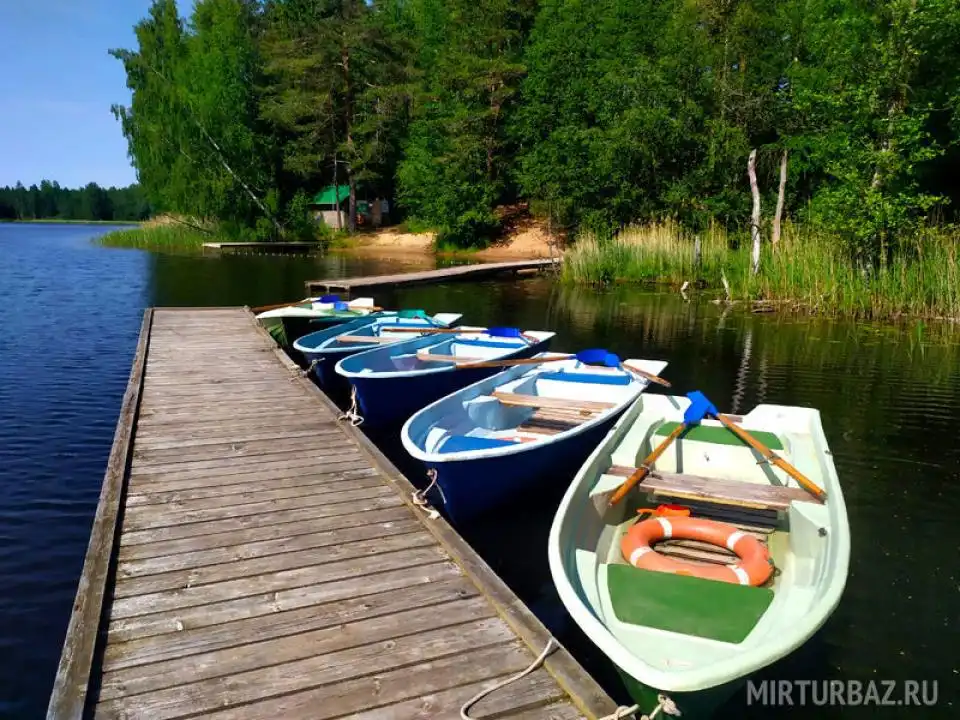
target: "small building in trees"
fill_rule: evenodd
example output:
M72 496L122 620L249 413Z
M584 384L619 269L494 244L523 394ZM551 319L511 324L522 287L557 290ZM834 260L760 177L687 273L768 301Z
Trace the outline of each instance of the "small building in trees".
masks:
M315 195L310 204L310 210L317 221L321 221L331 228L346 228L349 220L349 186L345 185L330 186Z
M347 228L349 220L349 185L330 186L315 195L310 204L310 211L318 222L321 221L329 227L334 228ZM389 202L378 197L372 201L357 198L357 225L378 227L387 222L389 211Z

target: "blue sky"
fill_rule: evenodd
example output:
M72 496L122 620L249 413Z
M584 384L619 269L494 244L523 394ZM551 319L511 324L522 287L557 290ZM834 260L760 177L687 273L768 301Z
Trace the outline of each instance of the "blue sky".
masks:
M110 111L111 103L128 104L130 96L121 63L106 53L113 47L135 48L134 24L145 15L151 0L0 0L0 187L20 181L29 186L43 179L55 180L65 187L77 187L93 181L105 186L130 184L136 180L120 128ZM181 12L190 0L180 0Z

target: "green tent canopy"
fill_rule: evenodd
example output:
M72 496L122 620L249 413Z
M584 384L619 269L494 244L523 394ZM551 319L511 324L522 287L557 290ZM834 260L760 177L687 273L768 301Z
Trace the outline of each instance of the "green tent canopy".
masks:
M322 205L337 206L337 188L334 186L330 186L316 194L312 200L312 205ZM349 185L340 185L339 192L340 204L349 198Z

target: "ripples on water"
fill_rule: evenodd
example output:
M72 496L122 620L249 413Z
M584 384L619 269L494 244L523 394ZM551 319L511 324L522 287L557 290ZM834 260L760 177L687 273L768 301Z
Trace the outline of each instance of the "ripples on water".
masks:
M940 346L910 332L870 325L724 313L712 305L623 289L606 292L559 290L546 280L416 287L376 295L379 303L463 312L465 322L556 328L558 350L604 346L624 356L663 358L677 392L700 388L724 410L745 412L760 401L819 407L844 490L854 538L850 577L841 605L816 642L765 672L771 679L940 679L940 706L934 710L786 708L727 706L723 717L956 717L960 674L960 522L958 344ZM283 257L204 257L94 248L88 241L103 228L0 225L0 307L4 312L0 342L0 498L0 718L42 717L58 659L144 305L253 305L300 297L307 278L401 270L411 261ZM555 506L568 478L558 478L553 490L497 512L497 519L461 530L514 589L613 693L618 683L601 657L577 634L557 601L545 563L545 542ZM421 470L405 460L387 438L386 450L416 480Z

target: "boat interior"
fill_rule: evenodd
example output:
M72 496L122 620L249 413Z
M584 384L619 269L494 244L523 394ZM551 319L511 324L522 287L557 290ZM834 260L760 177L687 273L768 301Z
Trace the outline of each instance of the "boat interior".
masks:
M344 348L393 343L417 337L422 333L413 333L409 330L420 330L424 335L443 326L429 318L389 316L377 318L374 322L352 329L347 332L328 339L327 344L335 347Z
M709 419L686 430L656 462L652 472L616 506L607 506L612 493L682 420L682 409L669 406L684 398L644 395L644 410L612 451L609 464L588 494L601 522L594 553L578 555L578 561L596 565L579 569L595 575L590 602L616 637L638 656L664 670L708 664L734 651L764 642L807 612L827 583L830 518L827 507L720 423ZM730 524L767 547L775 569L763 586L754 586L697 577L695 573L674 573L635 568L624 558L620 541L634 523L658 512L658 508ZM765 405L744 416L729 417L823 488L828 480L816 434L811 431L812 410ZM739 559L731 550L698 540L669 537L653 545L654 551L694 566L729 565Z
M544 441L600 420L629 403L641 392L644 384L622 369L588 366L575 359L566 359L529 369L519 368L510 375L490 381L479 393L466 393L446 403L442 414L420 439L421 450L428 453L446 453L502 448L521 443ZM641 366L646 361L630 360L633 365ZM659 362L651 372L658 372L664 364Z

